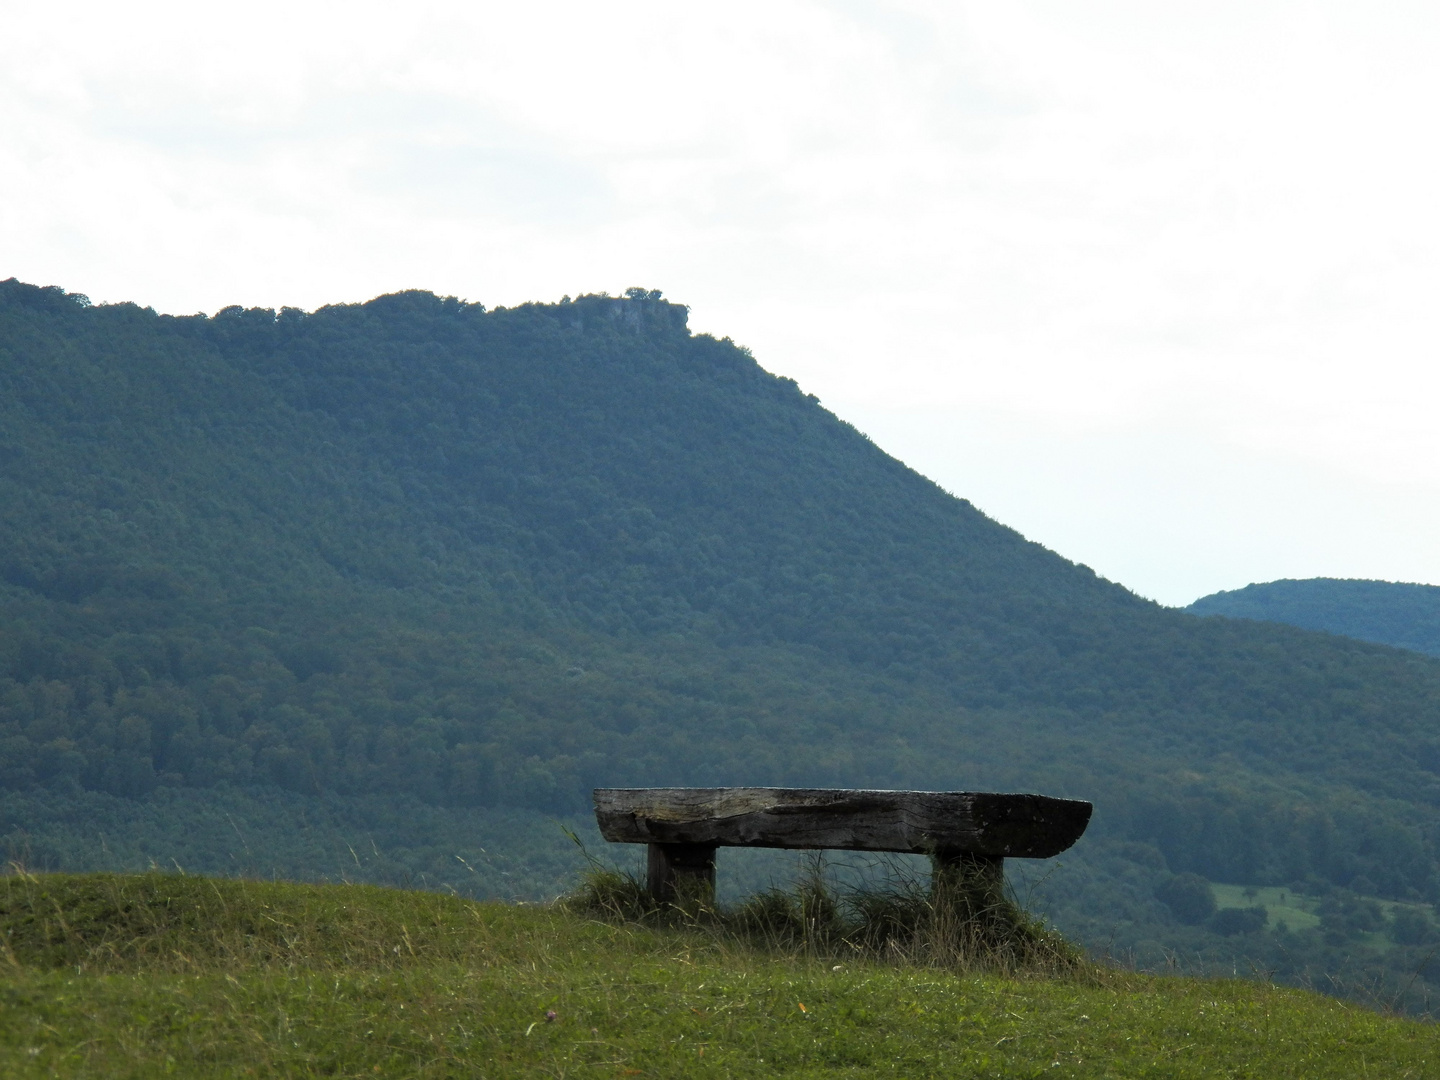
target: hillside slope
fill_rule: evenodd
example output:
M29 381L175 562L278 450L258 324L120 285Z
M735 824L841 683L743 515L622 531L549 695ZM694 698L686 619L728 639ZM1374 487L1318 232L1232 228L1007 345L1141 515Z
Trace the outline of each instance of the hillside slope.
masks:
M688 333L684 309L646 293L498 310L415 292L306 312L228 309L212 317L168 317L131 305L102 306L10 280L0 286L0 786L141 797L158 789L245 785L319 795L417 799L432 805L582 813L595 784L723 783L1032 788L1096 799L1095 835L1144 844L1165 867L1229 882L1362 881L1384 896L1439 898L1440 663L1412 654L1279 626L1197 618L1153 605L999 525L896 461L733 343Z
M1214 615L1282 623L1440 656L1440 586L1365 580L1319 578L1300 580L1280 580L1212 594L1196 601L1184 610L1199 615Z
M157 875L122 877L0 876L0 937L7 965L0 991L0 1072L9 1077L196 1075L486 1077L597 1075L688 1077L1036 1077L1433 1077L1440 1036L1434 1024L1383 1017L1308 993L1239 981L1147 977L1095 969L1060 977L1019 976L820 954L799 947L756 949L702 927L672 928L609 923L555 908L483 904L432 894L340 886L315 887Z

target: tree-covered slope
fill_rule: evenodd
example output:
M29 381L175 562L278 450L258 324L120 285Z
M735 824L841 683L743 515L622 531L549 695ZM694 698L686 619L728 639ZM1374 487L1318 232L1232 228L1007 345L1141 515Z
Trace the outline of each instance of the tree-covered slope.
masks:
M764 783L1035 788L1096 799L1096 833L1153 846L1169 867L1227 881L1364 880L1386 895L1440 896L1436 859L1440 822L1440 662L1287 627L1193 617L1148 603L999 525L902 465L733 343L687 332L684 309L647 294L494 310L415 292L306 312L228 309L212 317L165 317L131 305L104 306L11 280L0 292L0 785L139 797L158 788L245 784L346 797L401 796L435 805L583 812L592 785L638 783Z
M1212 594L1196 601L1185 610L1200 615L1215 615L1287 624L1440 656L1440 586L1365 580L1319 578L1300 580L1280 580Z

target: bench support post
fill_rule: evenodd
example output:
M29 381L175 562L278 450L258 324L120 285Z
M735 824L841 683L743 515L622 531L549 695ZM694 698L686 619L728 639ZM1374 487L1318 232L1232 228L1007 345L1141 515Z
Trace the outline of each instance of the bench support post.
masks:
M710 902L714 898L716 873L716 845L700 843L650 843L648 847L647 870L647 888L653 900L661 904L672 904L680 900L698 899Z
M932 854L932 897L938 899L945 893L951 901L961 899L973 913L994 909L1004 900L1003 857L959 851L950 851Z

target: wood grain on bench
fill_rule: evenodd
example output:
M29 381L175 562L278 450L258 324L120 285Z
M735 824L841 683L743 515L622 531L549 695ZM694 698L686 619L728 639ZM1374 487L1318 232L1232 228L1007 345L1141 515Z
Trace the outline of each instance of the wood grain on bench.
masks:
M716 847L724 846L854 850L930 854L938 874L964 874L986 882L997 892L1003 880L1003 860L1008 857L1047 858L1068 849L1084 832L1093 808L1089 802L1026 794L874 790L868 789L732 788L595 789L594 798L600 834L609 842L648 843L647 877L649 891L658 901L671 902L684 887L714 891Z
M1092 813L1091 803L1031 794L784 788L646 788L638 789L597 789L593 794L601 835L612 842L705 844L803 849L840 849L928 854L959 852L1000 857L1048 858L1069 848L1084 831Z

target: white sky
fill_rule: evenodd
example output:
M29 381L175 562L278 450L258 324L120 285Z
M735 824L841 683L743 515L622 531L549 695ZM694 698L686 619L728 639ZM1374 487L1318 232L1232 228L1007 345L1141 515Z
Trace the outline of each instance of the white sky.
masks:
M691 327L736 339L905 461L1030 537L1166 604L1277 577L1340 576L1440 582L1440 311L1439 9L1427 4L1153 2L581 4L449 3L0 4L0 275L184 313L235 304L308 307L416 286L496 305L642 284L692 306Z

